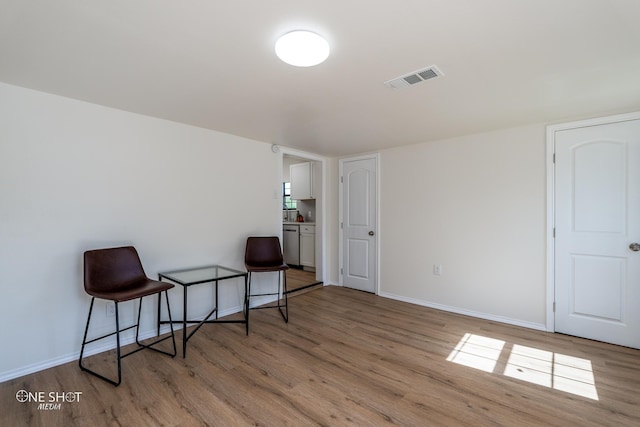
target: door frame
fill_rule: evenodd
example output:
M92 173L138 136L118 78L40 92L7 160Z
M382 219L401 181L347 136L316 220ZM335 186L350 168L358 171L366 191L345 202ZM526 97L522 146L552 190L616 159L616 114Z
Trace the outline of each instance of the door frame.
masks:
M621 122L640 119L640 112L633 112L631 113L621 114L557 124L547 126L546 133L546 179L547 185L546 191L547 195L546 230L546 259L547 263L546 280L546 330L549 332L555 332L555 134L559 131Z
M376 175L376 189L375 193L376 201L375 205L376 215L376 225L375 223L376 233L375 264L374 294L379 296L380 288L379 278L380 276L380 251L381 243L380 220L380 153L373 153L358 156L341 158L339 160L339 196L339 216L338 220L339 224L339 254L338 271L339 285L343 287L343 274L344 235L342 225L344 221L343 182L342 182L344 162L371 159L375 159Z
M321 268L317 269L318 259L320 259L316 253L316 271L320 271L323 286L327 285L329 280L327 269L328 264L327 259L327 202L326 198L327 166L326 157L320 156L315 154L273 144L272 151L279 154L277 163L278 165L278 180L279 190L277 190L281 201L282 199L282 186L284 159L285 155L306 159L310 161L316 161L320 163L322 173L321 188L320 206L318 206L318 199L316 199L316 236L320 238L320 256ZM278 217L282 224L282 203L279 203ZM282 227L281 225L279 234L282 242Z

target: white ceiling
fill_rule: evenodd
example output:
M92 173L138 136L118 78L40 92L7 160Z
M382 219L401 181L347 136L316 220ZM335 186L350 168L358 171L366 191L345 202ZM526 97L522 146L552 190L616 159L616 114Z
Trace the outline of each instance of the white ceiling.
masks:
M0 81L130 111L212 129L324 155L339 156L531 123L546 123L640 109L640 0L253 0L231 1L201 0L0 0ZM333 48L328 60L315 68L297 68L282 63L273 52L277 36L294 29L309 29L325 36ZM435 63L445 75L399 91L382 84L388 80Z

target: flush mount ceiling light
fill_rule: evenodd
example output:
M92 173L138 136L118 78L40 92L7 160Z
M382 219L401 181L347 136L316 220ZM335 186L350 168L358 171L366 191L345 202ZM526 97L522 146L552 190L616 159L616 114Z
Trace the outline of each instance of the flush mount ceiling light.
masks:
M291 65L301 67L307 67L316 65L322 63L329 56L330 50L328 42L321 36L313 32L301 30L297 30L285 34L278 39L275 46L276 55L284 62Z

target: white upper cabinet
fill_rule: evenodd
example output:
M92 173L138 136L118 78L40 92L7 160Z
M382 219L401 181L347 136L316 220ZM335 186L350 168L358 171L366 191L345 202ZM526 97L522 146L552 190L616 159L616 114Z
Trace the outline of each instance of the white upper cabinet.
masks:
M302 200L315 199L319 196L318 192L320 178L319 173L319 162L308 162L295 164L290 166L291 199L296 200Z

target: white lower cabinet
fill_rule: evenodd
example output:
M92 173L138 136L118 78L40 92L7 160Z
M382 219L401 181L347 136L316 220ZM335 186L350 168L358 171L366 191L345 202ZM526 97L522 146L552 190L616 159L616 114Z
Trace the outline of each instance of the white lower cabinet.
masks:
M311 225L300 225L300 265L306 267L310 267L315 268L315 226Z

